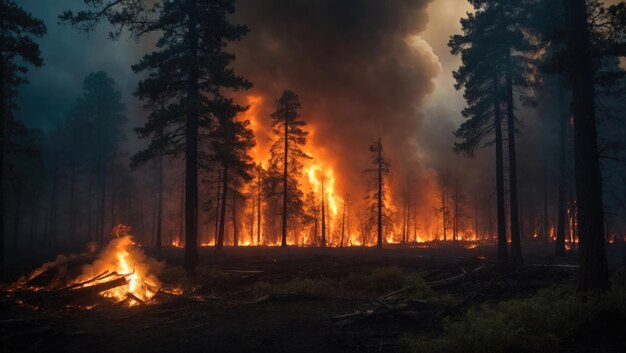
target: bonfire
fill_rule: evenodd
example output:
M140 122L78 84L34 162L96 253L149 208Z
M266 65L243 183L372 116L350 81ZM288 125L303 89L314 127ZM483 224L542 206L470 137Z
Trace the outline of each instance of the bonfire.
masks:
M111 241L99 252L93 244L88 247L88 251L81 254L66 256L62 255L53 261L45 264L35 270L30 274L22 278L10 289L11 293L28 301L44 300L52 298L59 300L84 303L96 300L95 296L107 298L113 302L131 306L150 302L161 289L161 283L155 275L164 267L163 263L151 258L146 255L130 234L130 226L120 225L113 228Z

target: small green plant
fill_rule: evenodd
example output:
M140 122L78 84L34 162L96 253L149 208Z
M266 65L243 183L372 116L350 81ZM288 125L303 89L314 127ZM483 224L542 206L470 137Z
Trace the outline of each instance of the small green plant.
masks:
M414 273L408 273L402 269L396 266L389 266L377 268L366 274L358 274L352 273L342 281L342 284L348 288L362 290L379 294L383 294L392 291L405 288L412 297L424 299L433 296L434 292L420 276Z
M557 287L540 291L532 297L501 302L497 304L483 304L470 309L461 317L444 320L444 331L439 337L407 336L403 340L411 353L430 353L479 352L486 353L521 352L536 352L555 351L559 344L574 336L581 326L602 310L624 310L626 305L626 291L620 287L608 293L583 296L571 288Z

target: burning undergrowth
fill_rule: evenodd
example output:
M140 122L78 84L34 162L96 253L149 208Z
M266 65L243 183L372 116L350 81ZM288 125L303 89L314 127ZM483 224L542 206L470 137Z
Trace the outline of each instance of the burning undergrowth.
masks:
M85 253L66 256L61 254L54 261L44 264L27 276L21 278L6 292L20 303L37 305L53 302L90 307L105 299L111 302L131 306L153 302L156 295L161 292L171 293L176 292L161 287L162 283L156 276L164 268L165 264L147 256L138 244L134 242L128 226L119 225L113 228L111 241L98 252L96 245L90 245Z

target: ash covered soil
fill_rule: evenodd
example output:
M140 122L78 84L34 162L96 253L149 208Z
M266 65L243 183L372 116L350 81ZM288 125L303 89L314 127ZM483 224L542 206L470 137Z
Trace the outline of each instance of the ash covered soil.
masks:
M104 300L82 305L63 305L50 300L31 305L3 296L0 305L0 352L362 352L406 352L404 337L417 334L434 337L443 331L442 320L459 316L475 305L531 296L541 289L559 285L575 289L577 254L573 252L564 257L554 258L552 244L526 245L524 267L514 269L498 266L489 260L495 258L495 246L479 246L473 249L449 245L427 248L393 248L381 250L365 248L227 248L219 256L210 248L201 248L198 274L193 278L186 278L182 269L183 249L165 248L159 256L168 265L159 277L167 286L184 288L183 295L158 294L152 303L127 307ZM599 324L603 334L586 336L582 342L560 348L555 346L554 351L624 352L624 324L613 324L614 316ZM609 247L609 259L613 270L623 266L626 260L624 245ZM38 266L36 259L30 258L21 268ZM151 256L158 257L153 249L146 249Z

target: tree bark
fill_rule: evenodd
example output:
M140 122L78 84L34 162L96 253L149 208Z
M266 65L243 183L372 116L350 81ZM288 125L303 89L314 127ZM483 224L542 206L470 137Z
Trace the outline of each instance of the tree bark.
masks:
M196 1L190 0L186 4L189 17L188 24L188 37L189 49L188 47L189 68L187 80L187 108L185 154L186 170L185 199L185 268L189 276L195 275L198 255L197 252L197 219L198 197L198 143L199 113L198 109L199 103L199 88L198 83L199 77L198 62L198 48L199 40L197 28L196 9Z
M579 290L586 291L597 289L609 289L610 285L605 245L604 218L602 195L602 181L599 160L596 126L594 76L593 69L594 65L591 53L590 36L587 23L586 0L568 0L563 2L565 9L567 26L570 36L568 45L571 51L568 58L572 67L570 74L572 93L572 113L574 120L575 164L577 206L577 223L580 247L579 254Z
M216 250L222 250L224 245L224 234L226 214L227 186L228 188L228 165L224 165L223 171L222 184L221 206L220 214L219 229L217 241L216 246Z
M378 193L377 198L378 196L378 200L377 229L377 247L382 250L383 242L382 235L383 231L382 218L382 144L381 139L379 136L378 145Z
M163 151L162 147L159 151L158 166L158 199L157 203L156 236L156 247L159 252L162 246L162 216L163 194Z
M520 222L519 220L518 197L516 149L515 134L516 136L515 125L512 73L511 70L511 55L510 50L507 50L506 57L506 91L507 113L508 137L509 169L509 180L511 233L511 259L514 265L519 265L523 264L523 259L521 249Z
M498 260L502 262L508 261L508 249L506 231L505 204L504 195L504 176L503 153L502 146L503 142L501 121L502 119L499 94L499 80L496 73L494 80L494 117L495 139L496 165L497 220L498 259Z
M216 211L215 222L215 228L214 243L217 249L218 240L219 236L218 237L219 231L220 209L221 181L222 171L218 169L217 176L218 174L217 189L216 204L216 208L215 213Z
M238 242L238 235L237 214L237 190L236 190L233 185L233 192L232 190L233 200L232 210L233 232L233 246L236 247L239 245Z
M258 180L257 201L258 204L257 209L257 245L261 244L261 199L262 177L261 175L262 171L260 165L258 168Z
M281 242L281 247L287 247L287 224L288 194L287 196L288 188L288 149L289 148L288 141L288 120L289 119L285 118L284 129L284 166L283 175L283 206L282 219Z
M322 177L321 188L322 188L321 203L321 218L322 216L321 224L322 230L321 243L321 247L326 247L326 229L325 218L326 220L325 213L325 196L324 181Z
M557 256L561 256L565 255L565 241L567 225L569 223L568 216L568 198L567 193L568 189L567 162L567 134L568 120L569 116L563 110L565 104L563 88L559 87L559 99L560 113L558 117L559 121L560 152L559 169L558 209L558 215L555 245L555 253Z

